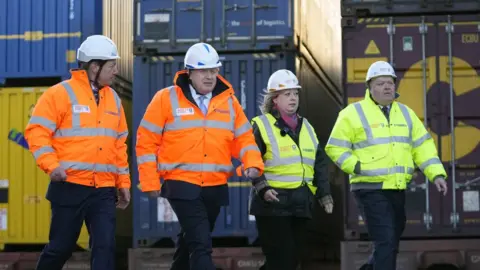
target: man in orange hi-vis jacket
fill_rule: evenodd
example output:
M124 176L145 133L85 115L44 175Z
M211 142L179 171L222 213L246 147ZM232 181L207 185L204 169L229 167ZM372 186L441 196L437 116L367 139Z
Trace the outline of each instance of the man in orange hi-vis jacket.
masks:
M51 177L46 197L50 201L52 213L49 240L42 253L37 264L36 270L61 270L75 248L84 220L88 228L92 251L91 270L114 270L115 243L116 207L124 209L129 205L131 184L127 159L127 145L125 144L128 132L124 111L119 97L115 91L109 87L117 72L116 61L119 57L116 46L108 37L96 35L87 38L81 45L77 53L80 69L71 71L72 78L50 88L39 98L25 132L25 136L31 151L39 167Z
M218 54L211 45L198 42L187 50L184 62L186 70L179 71L174 78L174 85L157 92L148 106L138 129L136 151L140 185L143 192L147 192L154 197L160 195L167 198L177 216L182 229L179 235L172 270L194 269L211 270L216 269L211 258L212 247L211 234L221 206L228 205L228 192L227 179L235 173L231 161L232 156L241 160L247 177L256 178L263 173L263 160L254 138L250 124L234 94L232 87L225 79L218 74L221 64ZM161 187L160 178L165 180Z

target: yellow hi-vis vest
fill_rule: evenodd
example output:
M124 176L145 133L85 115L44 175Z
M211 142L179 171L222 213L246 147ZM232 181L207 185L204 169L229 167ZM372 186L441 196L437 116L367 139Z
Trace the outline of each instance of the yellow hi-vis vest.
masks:
M340 112L325 149L327 154L342 170L350 175L351 190L364 189L396 189L405 190L412 177L416 164L432 182L437 175L448 176L437 154L435 143L423 124L413 111L405 105L395 101L390 106L389 123L380 108L371 100L368 88L364 100L349 105ZM360 173L355 175L354 170L356 162L360 162Z
M304 181L308 186L314 195L317 189L312 183L314 175L314 166L318 143L317 137L313 128L304 117L299 136L299 146L297 146L293 139L288 135L282 136L281 131L275 124L277 120L270 114L265 114L252 119L252 124L256 122L266 147L266 152L263 157L265 167L264 174L269 185L274 188L293 189L300 187Z

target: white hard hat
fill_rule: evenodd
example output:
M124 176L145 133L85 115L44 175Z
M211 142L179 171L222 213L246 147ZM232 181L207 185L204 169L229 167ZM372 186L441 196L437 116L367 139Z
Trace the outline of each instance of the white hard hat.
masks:
M270 76L268 81L267 88L268 92L273 92L280 91L288 89L301 89L301 85L300 87L297 77L290 70L284 69L280 69L275 72Z
M118 51L116 46L114 42L109 38L105 36L101 35L91 35L82 43L77 51L77 60L83 62L88 62L92 60L110 60L119 59Z
M367 72L366 81L367 82L374 78L382 76L390 76L396 79L395 71L391 65L387 62L383 61L377 61L372 64L369 68Z
M184 64L185 68L190 69L205 69L221 67L222 65L220 61L219 56L217 52L211 45L204 43L196 43L189 48L185 55Z

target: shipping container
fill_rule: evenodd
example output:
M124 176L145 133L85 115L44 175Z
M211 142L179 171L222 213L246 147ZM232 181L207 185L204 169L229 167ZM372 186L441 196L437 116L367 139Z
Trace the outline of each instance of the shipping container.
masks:
M134 0L103 0L103 34L109 37L116 43L120 57L117 61L117 65L119 69L118 77L119 76L126 80L132 83L133 77L133 14Z
M264 0L260 1L244 0L225 0L221 1L209 0L187 1L176 1L136 0L134 16L135 54L185 52L194 42L206 42L211 44L219 50L237 51L268 50L273 47L288 48L292 47L293 26L293 0Z
M330 130L323 127L332 127L341 105L341 98L335 99L336 90L327 89L319 75L321 71L317 65L311 63L306 59L289 52L270 52L257 54L220 54L222 65L220 72L232 85L237 97L249 119L260 114L258 101L266 86L269 76L278 69L287 68L299 74L299 80L306 90L301 92L301 99L305 101L301 106L301 111L307 114L316 115L320 106L324 107L323 119L313 119L309 120L317 130L318 137L324 143L328 138ZM134 75L133 106L133 121L136 130L151 99L157 91L172 84L175 72L183 69L183 56L173 56L155 57L135 57ZM133 195L134 217L134 246L149 246L163 238L175 238L179 228L168 202L164 198L152 199L135 188ZM230 192L230 206L222 208L213 233L213 237L232 237L239 236L249 238L251 243L257 236L254 217L248 215L248 202L250 190L250 183L244 178L233 177L229 180ZM138 185L138 173L135 166L133 179ZM316 101L312 103L306 103L308 99ZM239 161L233 160L234 165L238 165Z
M16 1L0 0L0 60L0 85L6 84L19 85L27 78L52 78L58 81L69 76L69 69L77 67L76 51L83 40L89 35L102 33L102 2L97 0L69 1L61 0Z
M474 14L480 12L480 2L473 0L453 0L449 1L427 0L418 1L398 0L341 0L342 10L342 17L348 17L381 16L404 15L411 15L420 14L425 15L446 13L444 14L463 13L470 13Z
M210 0L188 1L171 1L137 0L135 6L134 43L134 54L152 56L179 54L184 54L191 45L197 42L206 42L210 44L218 51L224 53L268 53L274 51L294 51L308 54L320 67L322 82L341 93L342 84L341 69L342 65L340 1L270 0L255 1L247 0L235 1L231 0L217 1ZM321 36L316 29L322 29Z
M13 244L27 245L32 244L44 244L48 242L49 229L51 213L49 203L45 198L49 180L48 175L38 168L23 136L23 132L29 120L32 111L38 99L48 87L0 88L0 135L0 144L2 150L0 154L0 250L6 245ZM132 107L131 94L128 90L128 85L116 82L117 91L121 97L129 126L130 138L132 133L131 122ZM132 214L128 215L129 210L119 211L118 218L120 222L117 231L121 236L132 236L131 218ZM88 246L89 237L85 226L83 226L80 237L77 244L84 249ZM131 155L131 143L128 139L129 153Z
M421 240L405 243L405 249L400 254L411 259L402 260L406 263L420 266L417 261L416 253L431 252L433 263L442 262L477 269L479 265L462 257L456 262L457 255L471 249L473 256L478 256L480 246L473 240L447 240L447 238L472 238L480 236L480 140L480 112L478 104L480 97L480 71L479 36L480 16L480 15L457 15L403 16L360 18L344 18L343 29L344 79L347 104L363 99L365 92L365 77L367 69L373 61L383 60L392 63L398 76L397 89L400 96L398 100L412 108L427 127L435 142L441 159L448 173L448 193L445 198L438 192L433 184L427 183L424 175L418 169L407 191L406 207L407 225L403 236L407 239L423 239L438 238L437 242L428 242ZM345 239L368 239L364 222L353 197L350 193L345 179L346 208ZM342 246L342 257L354 259L357 255L365 260L368 255L365 250L367 243L344 242ZM354 268L347 259L345 270ZM409 266L402 266L406 269L416 269ZM446 252L445 247L455 252Z

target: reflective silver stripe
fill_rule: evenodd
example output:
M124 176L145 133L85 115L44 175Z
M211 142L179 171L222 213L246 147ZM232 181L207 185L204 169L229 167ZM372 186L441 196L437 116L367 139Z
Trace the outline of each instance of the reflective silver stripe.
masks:
M267 136L270 142L272 151L272 156L273 154L272 160L276 160L279 161L280 159L280 155L278 143L273 133L273 131L270 124L268 119L266 115L262 115L258 117L262 122L267 134Z
M83 162L61 161L60 164L62 168L66 170L69 169L75 170L92 171L110 173L117 173L119 170L117 166L108 164L98 164Z
M318 146L318 142L315 134L312 127L306 118L303 118L303 122L305 125L307 129L311 139L314 145L315 151L317 150Z
M330 137L327 143L328 144L340 147L342 147L350 149L352 148L352 143L348 141L334 138Z
M432 158L424 162L419 166L422 171L424 171L428 166L433 165L442 165L442 164L439 158L437 157L433 157L435 158Z
M341 168L343 164L348 158L352 156L352 153L350 151L346 151L348 152L345 152L341 155L340 156L338 159L335 163Z
M246 123L245 123L234 131L234 137L237 138L239 137L250 130L251 129L251 125L250 122L246 121Z
M125 137L129 136L128 135L128 130L123 132L118 133L117 138L118 139Z
M120 97L118 95L115 90L109 87L110 91L112 92L116 103L118 115L120 116L121 110L121 106L122 106Z
M372 131L369 125L366 117L360 103L358 102L357 102L353 104L355 108L359 117L365 132L366 133L367 141L369 141L374 138L373 137Z
M363 170L362 168L360 175L353 175L351 179L356 178L364 176L381 176L399 173L408 174L413 174L414 170L414 168L408 168L406 171L404 166L395 166L394 167L388 168L384 168L369 170Z
M288 182L301 182L305 180L306 182L310 182L314 179L310 177L295 176L287 175L282 175L267 173L265 173L265 175L266 179L271 181Z
M168 124L166 124L165 129L166 130L170 131L171 130L178 130L190 128L196 128L201 127L214 128L225 129L233 131L232 125L230 123L213 120L184 120L186 121L181 121Z
M249 145L245 147L244 147L240 150L239 157L241 159L243 159L244 154L248 151L251 150L257 151L260 152L260 151L257 145Z
M80 114L76 113L74 113L73 108L75 105L79 105L78 102L78 100L71 86L66 82L61 82L61 84L66 90L70 100L72 108L71 107L72 113L71 112L72 118L72 129L80 128L81 127L80 122Z
M150 131L151 132L155 133L159 135L162 135L163 131L163 128L155 124L151 123L144 119L142 119L140 125L142 127Z
M50 146L45 146L41 147L34 152L33 155L36 160L42 155L46 153L54 153L54 149Z
M121 167L123 168L118 168L118 174L121 175L128 175L129 173L129 168L127 167Z
M397 102L398 105L407 123L408 129L409 129L409 133L410 143L413 141L412 136L413 129L413 125L412 120L408 111L407 107L401 103Z
M229 173L233 172L233 166L231 165L208 164L188 163L174 163L168 164L164 163L160 163L158 167L160 171L161 170L169 171L172 170L177 169L189 171L204 172L224 172Z
M302 158L299 156L292 156L290 157L286 157L276 160L267 160L264 162L267 167L277 166L288 165L292 165L298 163L302 163ZM303 161L303 163L312 166L314 166L315 162L315 160L310 158L305 158L304 156Z
M418 139L413 142L413 148L419 147L420 146L426 141L432 138L430 134L427 131L427 133Z
M32 116L30 119L28 124L30 125L37 124L42 126L52 131L53 133L56 129L56 123L46 118L38 116Z
M398 105L404 117L408 127L409 131L409 137L403 136L395 136L379 138L373 138L373 132L370 126L363 110L361 106L360 102L356 102L354 105L361 122L367 138L367 140L355 143L352 145L353 149L359 149L368 147L374 145L384 144L388 144L394 142L412 144L412 132L413 126L411 117L406 106L402 104L397 102Z
M164 128L165 131L186 129L189 128L193 128L202 127L224 129L229 130L233 132L234 130L235 114L233 108L233 102L230 96L228 102L230 117L230 122L225 122L213 120L182 120L181 115L177 115L177 109L179 109L179 101L178 96L175 89L175 86L172 86L167 89L169 89L169 93L170 101L172 108L172 113L175 120L171 123L167 123Z
M94 136L103 136L112 137L116 139L118 135L118 132L114 130L105 128L81 128L71 129L67 128L69 129L60 129L55 132L54 138L66 137L85 136L83 137Z
M356 143L353 144L353 149L359 149L368 147L373 145L384 144L388 144L393 142L410 144L411 141L409 137L399 136L392 136L390 137L376 138L368 140L369 141L363 141Z
M144 163L151 162L156 162L157 160L155 154L145 154L147 155L142 155L137 157L137 165L140 165Z

